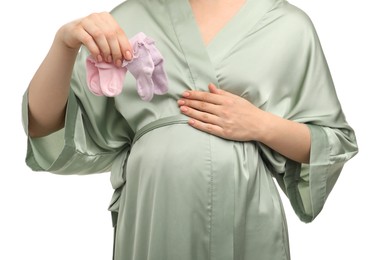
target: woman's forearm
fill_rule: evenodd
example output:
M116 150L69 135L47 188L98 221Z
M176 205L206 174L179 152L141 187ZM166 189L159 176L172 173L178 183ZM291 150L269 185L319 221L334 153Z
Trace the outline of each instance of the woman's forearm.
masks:
M65 113L69 90L71 75L75 59L78 52L78 49L69 48L60 42L56 37L47 55L35 74L30 83L28 89L29 115L29 123L28 127L30 137L40 137L49 134L62 128L64 124Z
M266 112L265 113L264 127L262 132L257 140L263 143L274 150L288 158L295 161L303 163L309 163L310 155L310 150L311 140L310 131L308 127L304 124L288 120Z

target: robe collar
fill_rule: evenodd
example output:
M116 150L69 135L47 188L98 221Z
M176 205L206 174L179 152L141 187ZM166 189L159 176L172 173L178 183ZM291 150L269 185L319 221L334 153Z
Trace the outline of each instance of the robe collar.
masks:
M193 14L191 6L188 0L165 0L167 8L173 27L175 33L190 71L190 75L195 89L199 89L206 90L209 83L213 83L219 87L219 83L216 76L216 72L214 68L214 64L218 64L225 55L254 28L265 14L273 9L276 5L286 0L247 0L240 9L234 16L214 37L207 46L204 43L200 31Z

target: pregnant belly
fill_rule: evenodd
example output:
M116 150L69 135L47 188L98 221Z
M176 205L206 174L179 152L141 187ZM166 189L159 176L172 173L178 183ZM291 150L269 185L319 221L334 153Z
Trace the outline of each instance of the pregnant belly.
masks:
M187 178L190 174L194 175L201 171L210 170L213 162L211 156L212 151L211 138L216 138L195 129L186 124L175 124L155 129L145 134L134 144L130 154L128 166L133 168L133 172L139 172L146 175L152 175L163 178L166 175L174 175L180 178Z
M193 196L208 196L211 185L221 179L232 184L234 183L233 168L236 160L234 155L233 142L219 138L195 129L186 124L176 124L158 128L145 134L134 144L129 157L126 169L126 182L130 180L138 185L141 190L156 190L161 193L166 193L170 191L173 193L182 194L187 193Z
M156 243L157 248L164 248L168 245L179 247L186 244L187 249L180 249L190 255L194 252L209 252L211 244L233 246L233 239L240 245L247 241L251 246L258 245L259 250L266 246L273 247L273 242L278 241L286 232L282 223L282 213L277 192L271 179L266 173L255 144L229 141L199 131L186 124L175 124L154 129L143 135L133 146L125 168L126 184L122 192L119 211L117 238L124 240L123 246L128 245L125 241L134 238L132 244ZM192 259L203 259L201 255Z

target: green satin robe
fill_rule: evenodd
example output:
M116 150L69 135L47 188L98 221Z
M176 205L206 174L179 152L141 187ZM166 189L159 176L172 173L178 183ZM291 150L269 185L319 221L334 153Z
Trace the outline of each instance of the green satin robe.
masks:
M319 214L345 163L358 152L354 131L347 123L336 94L330 73L314 27L309 18L303 11L283 0L248 0L236 15L206 47L203 42L187 0L127 0L111 12L130 38L140 31L154 39L165 60L165 67L169 81L169 94L154 97L151 102L142 101L136 91L134 78L127 73L122 94L114 98L94 96L86 87L85 59L88 54L83 48L75 64L67 110L65 128L44 138L34 139L28 138L27 164L33 171L46 171L58 174L87 174L111 171L111 182L115 191L109 209L114 212L116 228L114 259L119 260L275 260L290 259L287 226L282 204L276 185L280 185L300 219L309 223ZM287 159L259 142L239 142L226 140L197 130L187 124L187 118L180 114L177 101L185 90L194 89L208 91L207 86L211 82L225 90L243 97L262 109L291 120L306 123L311 132L311 156L309 164L303 165ZM27 91L23 101L23 123L27 126Z

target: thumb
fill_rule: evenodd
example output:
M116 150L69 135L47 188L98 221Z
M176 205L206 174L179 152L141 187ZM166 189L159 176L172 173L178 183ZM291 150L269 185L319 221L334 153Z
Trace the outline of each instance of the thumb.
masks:
M210 93L221 95L229 96L232 95L232 94L228 92L221 89L220 89L212 83L211 82L208 86Z
M223 94L223 90L219 89L212 83L211 82L208 86L210 92L214 94Z

